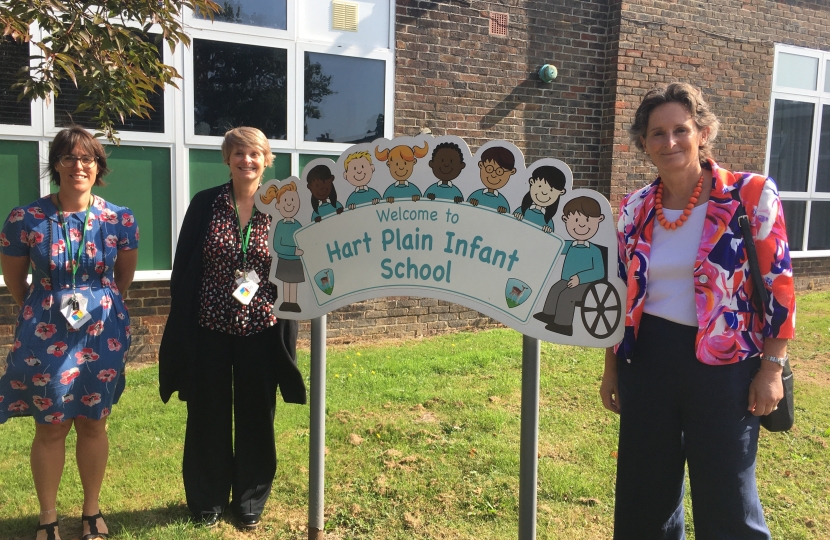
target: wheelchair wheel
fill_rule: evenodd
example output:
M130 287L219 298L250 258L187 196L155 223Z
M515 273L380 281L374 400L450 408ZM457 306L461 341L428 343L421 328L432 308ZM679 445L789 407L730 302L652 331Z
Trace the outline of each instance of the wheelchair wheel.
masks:
M600 339L610 336L616 329L622 319L622 306L619 295L613 286L605 281L592 282L586 291L581 304L581 316L583 324L591 336Z

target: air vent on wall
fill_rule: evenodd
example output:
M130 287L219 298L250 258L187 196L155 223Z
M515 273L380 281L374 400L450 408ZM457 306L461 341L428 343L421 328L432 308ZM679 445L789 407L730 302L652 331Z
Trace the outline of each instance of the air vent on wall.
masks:
M354 2L350 2L339 0L332 1L332 29L356 32L358 31L358 4Z
M508 13L490 12L490 22L489 29L490 35L507 36L508 20Z

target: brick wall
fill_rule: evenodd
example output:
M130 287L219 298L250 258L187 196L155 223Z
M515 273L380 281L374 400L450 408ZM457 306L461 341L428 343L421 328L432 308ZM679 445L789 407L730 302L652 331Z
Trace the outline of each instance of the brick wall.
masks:
M0 287L0 366L4 369L7 355L10 350L13 340L14 325L17 317L18 309L14 302L6 287Z
M427 336L448 331L501 326L498 322L470 308L441 300L413 297L388 297L353 304L344 307L329 314L327 318L327 337L329 343L347 343L372 337L393 338L410 338ZM310 326L309 321L303 321L300 326L300 339L308 339Z
M818 290L825 290L830 288L830 257L825 257L821 258L812 258L794 259L793 263L794 283L797 291Z
M345 344L357 340L365 340L375 336L387 339L398 339L422 337L448 331L476 328L480 329L501 326L498 322L476 311L460 305L428 298L404 297L389 297L351 304L329 314L327 320L327 335L329 343ZM168 282L134 282L128 292L126 300L130 311L133 340L128 356L130 362L156 362L160 342L170 305ZM6 288L0 287L0 373L13 341L14 326L18 311ZM310 336L310 321L301 321L299 335L300 341L307 341Z
M608 74L609 1L603 0L574 2L570 0L446 2L398 0L396 16L396 56L395 135L413 135L426 126L436 135L457 135L463 137L474 151L484 142L494 139L509 139L523 151L528 163L545 156L561 159L573 169L575 185L607 192L607 176L601 172L603 122L607 101L614 98ZM490 11L509 14L507 37L488 34ZM558 67L559 77L551 84L541 83L536 73L545 62Z
M156 362L158 350L166 319L170 309L170 301L169 282L164 282L134 282L127 293L126 300L131 319L131 329L133 338L129 356L129 361L142 362Z
M652 86L677 80L689 82L703 88L708 101L721 121L721 130L714 148L715 159L728 169L763 172L764 167L775 42L830 51L830 5L825 1L737 0L630 0L625 2L620 18L615 107L616 111L614 145L616 150L610 172L612 205L616 206L622 195L654 179L655 170L629 142L626 130L643 95Z

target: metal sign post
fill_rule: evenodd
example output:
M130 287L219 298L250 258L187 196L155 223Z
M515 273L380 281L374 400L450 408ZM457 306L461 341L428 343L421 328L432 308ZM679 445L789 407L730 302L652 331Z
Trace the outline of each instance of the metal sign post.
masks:
M327 315L311 320L311 333L310 406L309 481L309 503L308 540L324 540L324 478L325 456L325 417L326 369L326 323Z
M537 504L538 439L540 376L540 340L524 335L523 340L521 419L519 499L519 540L532 540L536 538Z

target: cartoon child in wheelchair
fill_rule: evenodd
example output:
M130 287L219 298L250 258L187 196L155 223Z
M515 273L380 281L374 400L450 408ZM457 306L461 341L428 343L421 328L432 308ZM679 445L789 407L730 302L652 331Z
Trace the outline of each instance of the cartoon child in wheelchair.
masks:
M573 319L576 306L581 307L582 319L590 335L599 338L610 336L617 327L622 313L619 295L607 279L607 247L594 244L588 241L598 232L601 223L605 218L597 201L584 196L572 199L563 207L562 218L569 234L574 240L566 241L562 251L564 258L561 279L550 288L541 312L534 314L534 318L545 323L547 330L567 336L573 335Z

